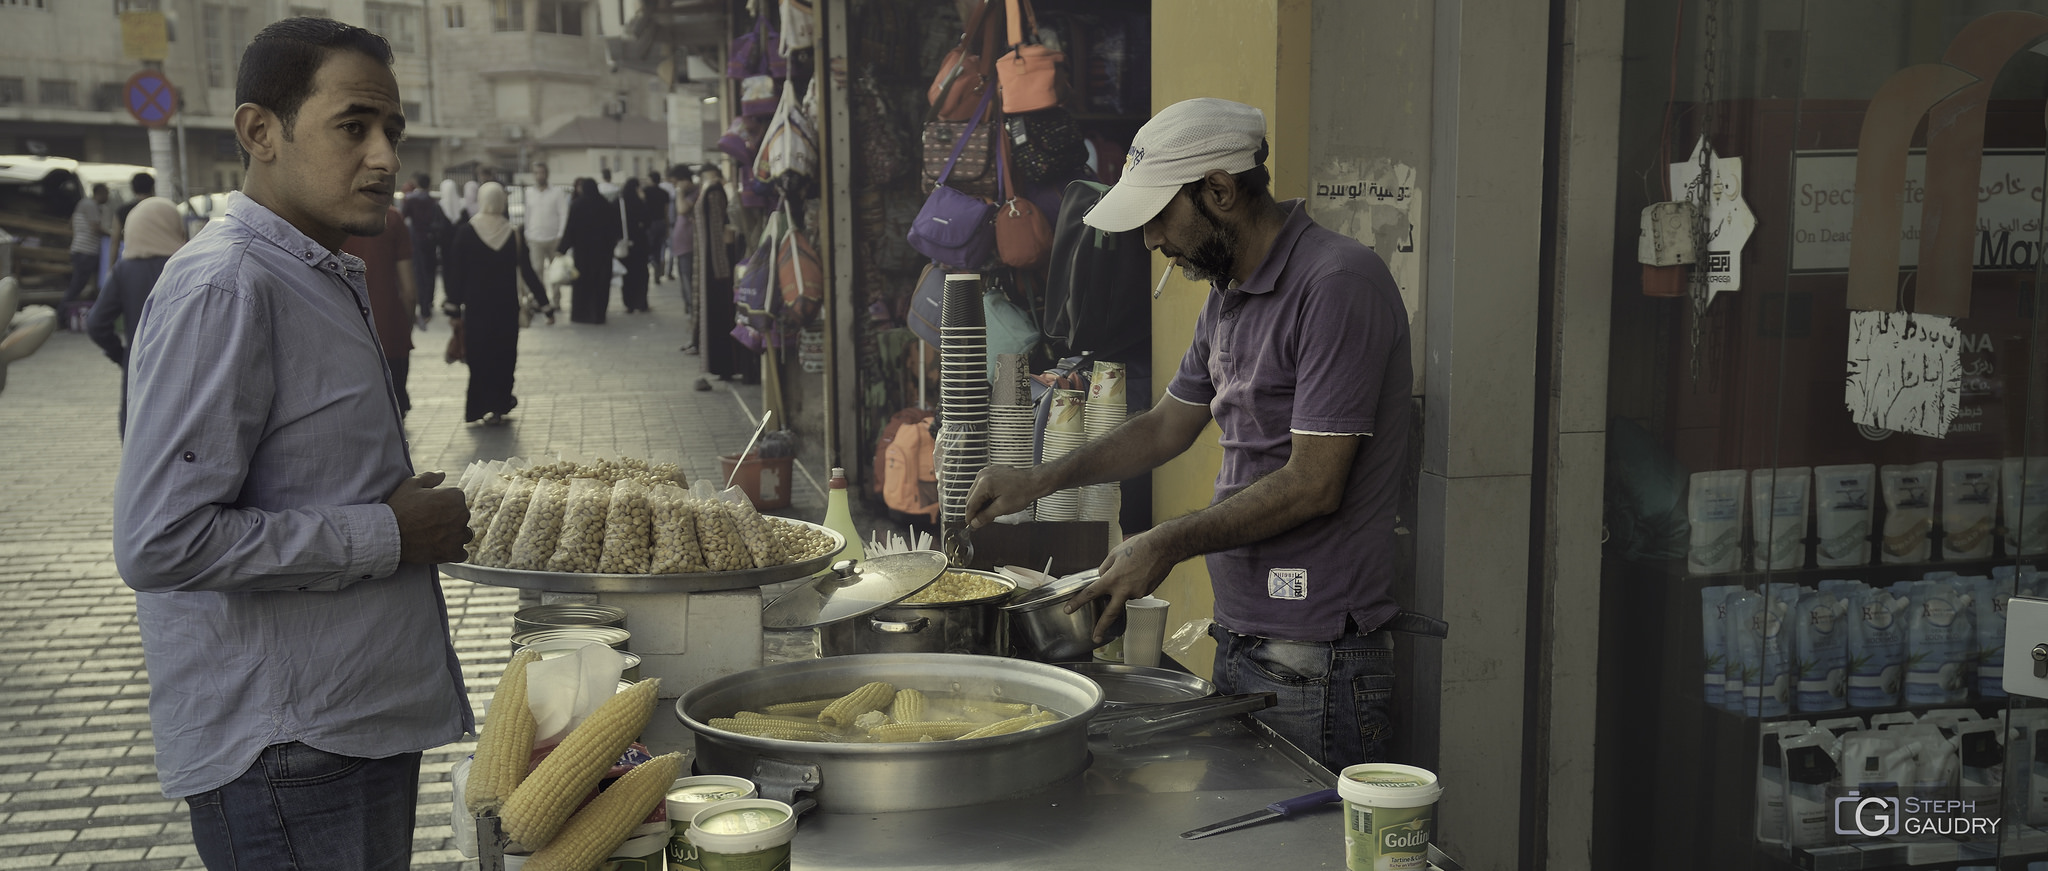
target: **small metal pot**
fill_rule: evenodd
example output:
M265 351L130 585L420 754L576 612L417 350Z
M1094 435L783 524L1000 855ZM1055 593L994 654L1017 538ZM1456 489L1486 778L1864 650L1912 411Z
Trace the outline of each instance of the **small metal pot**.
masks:
M1000 609L1010 617L1010 632L1019 657L1050 663L1087 659L1097 646L1092 639L1095 624L1101 615L1105 600L1098 597L1071 614L1065 613L1065 605L1099 576L1097 571L1091 570L1024 592ZM1111 628L1111 637L1122 635L1123 622L1121 618Z
M1004 585L1003 593L977 599L935 604L899 604L819 627L820 651L823 656L877 653L962 653L1001 656L1007 651L1008 643L1001 604L1014 593L1015 582L991 572L965 571Z

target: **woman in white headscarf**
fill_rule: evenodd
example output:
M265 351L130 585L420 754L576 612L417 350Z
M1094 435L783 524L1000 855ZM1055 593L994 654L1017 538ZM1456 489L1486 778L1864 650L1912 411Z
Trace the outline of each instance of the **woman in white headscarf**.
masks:
M479 196L480 186L479 182L472 180L463 184L463 204L466 216L472 218L481 213Z
M127 357L141 319L145 300L171 257L186 241L184 226L175 206L167 199L152 196L136 203L124 225L125 248L120 261L114 266L107 287L99 296L88 317L87 333L123 371L122 403L116 418L120 433L125 437L125 410L127 394Z
M445 296L444 313L464 331L465 359L470 369L464 421L499 425L518 403L513 391L522 296L519 291L521 279L532 296L534 308L545 313L551 324L555 317L544 286L532 266L521 231L511 225L507 216L508 196L503 186L491 181L478 190L479 213L457 227L448 252L448 268L444 274Z
M466 212L458 185L454 180L444 178L440 185L439 204L450 225L458 223L462 220Z

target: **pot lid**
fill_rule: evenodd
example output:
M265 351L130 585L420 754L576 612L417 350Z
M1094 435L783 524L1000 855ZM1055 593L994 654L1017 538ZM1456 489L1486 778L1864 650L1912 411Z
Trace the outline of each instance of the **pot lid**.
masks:
M908 597L937 580L946 571L947 559L938 551L912 551L880 556L853 563L850 570L841 572L844 563L835 565L834 569L778 597L762 610L762 627L772 629L810 628L870 614Z
M1038 587L1016 593L1013 599L1002 607L1011 611L1031 611L1067 599L1093 583L1100 575L1099 569L1089 569L1082 572L1064 577Z

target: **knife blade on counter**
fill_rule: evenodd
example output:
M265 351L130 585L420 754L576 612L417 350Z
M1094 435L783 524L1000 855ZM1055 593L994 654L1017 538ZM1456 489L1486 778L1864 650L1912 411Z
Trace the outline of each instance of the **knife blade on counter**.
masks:
M1179 837L1183 839L1193 840L1257 824L1272 819L1287 817L1299 812L1337 801L1339 797L1336 789L1327 789L1275 802L1257 811L1184 832Z

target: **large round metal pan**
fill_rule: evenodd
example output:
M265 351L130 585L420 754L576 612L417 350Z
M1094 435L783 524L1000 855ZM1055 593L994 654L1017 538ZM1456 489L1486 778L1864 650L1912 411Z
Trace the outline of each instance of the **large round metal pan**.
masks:
M1215 687L1207 680L1185 672L1162 668L1093 661L1054 663L1059 667L1074 671L1093 679L1103 690L1106 708L1161 704L1202 698L1215 694Z
M803 578L827 569L845 545L844 538L836 532L815 523L777 517L777 522L797 524L826 533L833 543L826 554L799 562L779 566L732 571L677 574L626 574L570 573L508 569L463 563L440 564L440 571L449 576L487 585L559 592L618 593L711 592L752 588Z

